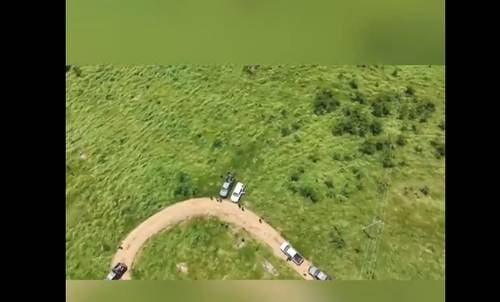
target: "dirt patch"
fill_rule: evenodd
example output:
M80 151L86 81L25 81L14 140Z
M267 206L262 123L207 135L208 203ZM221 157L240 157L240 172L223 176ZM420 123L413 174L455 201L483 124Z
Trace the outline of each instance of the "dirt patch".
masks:
M271 263L266 260L262 263L264 270L274 276L278 276L279 274L278 272Z

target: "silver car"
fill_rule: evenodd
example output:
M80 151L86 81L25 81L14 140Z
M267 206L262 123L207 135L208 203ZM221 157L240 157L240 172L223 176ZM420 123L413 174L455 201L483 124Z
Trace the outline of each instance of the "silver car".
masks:
M229 193L235 182L235 180L234 176L230 173L228 173L228 174L225 179L225 180L219 193L220 197L225 198L229 197Z
M318 280L324 281L327 280L332 280L332 278L330 276L323 272L318 268L314 266L310 266L308 270L308 273L313 277Z

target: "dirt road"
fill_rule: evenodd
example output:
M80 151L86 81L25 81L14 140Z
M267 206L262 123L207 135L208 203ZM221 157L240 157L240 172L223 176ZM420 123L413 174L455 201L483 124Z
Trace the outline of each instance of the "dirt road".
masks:
M174 225L184 220L201 216L211 216L216 217L223 221L230 223L242 228L251 234L255 238L262 241L270 246L275 256L280 258L286 261L286 257L279 248L280 244L286 241L277 231L264 221L259 224L259 216L247 209L243 211L235 204L228 201L218 202L209 198L196 198L177 203L167 207L152 216L143 222L127 235L121 244L122 249L119 248L113 259L112 266L119 262L124 263L130 268L121 279L128 280L132 279L131 270L134 260L141 248L147 240L157 233ZM312 280L312 277L306 272L310 264L306 259L299 267L289 260L287 264L305 279Z

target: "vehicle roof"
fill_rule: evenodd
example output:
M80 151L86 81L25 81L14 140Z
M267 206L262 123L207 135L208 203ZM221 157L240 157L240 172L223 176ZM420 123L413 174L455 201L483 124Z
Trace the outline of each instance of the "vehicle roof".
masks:
M328 275L321 271L320 271L318 275L316 276L321 280L326 280L328 277Z
M288 242L284 242L280 245L280 249L282 250L286 249L284 248L290 245Z
M235 187L234 191L232 192L237 192L239 193L243 188L244 184L240 182L238 182Z
M297 254L299 253L293 248L291 246L287 251L288 254L293 257Z

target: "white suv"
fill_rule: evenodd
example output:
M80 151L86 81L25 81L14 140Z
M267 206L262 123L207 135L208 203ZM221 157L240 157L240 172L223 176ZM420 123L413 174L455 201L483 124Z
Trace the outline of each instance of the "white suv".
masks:
M238 203L241 197L245 192L244 190L245 188L244 184L240 182L238 182L235 187L233 192L230 198L232 202L237 203Z

